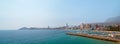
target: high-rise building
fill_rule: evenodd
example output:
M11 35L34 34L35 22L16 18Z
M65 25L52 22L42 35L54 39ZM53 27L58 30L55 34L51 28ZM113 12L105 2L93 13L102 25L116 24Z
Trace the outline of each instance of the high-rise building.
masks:
M68 29L69 27L68 23L67 22L65 28Z

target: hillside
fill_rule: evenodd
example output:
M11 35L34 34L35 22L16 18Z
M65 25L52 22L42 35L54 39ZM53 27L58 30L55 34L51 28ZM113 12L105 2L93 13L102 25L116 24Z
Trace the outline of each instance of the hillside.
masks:
M120 23L120 16L115 17L109 18L104 22L109 23Z

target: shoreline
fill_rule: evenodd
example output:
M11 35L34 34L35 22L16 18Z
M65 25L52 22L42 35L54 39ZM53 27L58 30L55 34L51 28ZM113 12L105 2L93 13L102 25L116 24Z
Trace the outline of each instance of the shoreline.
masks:
M101 40L107 41L116 42L120 44L120 40L118 39L117 39L110 37L106 37L98 35L92 35L79 33L75 34L77 33L67 32L69 33L65 33L68 35L79 36L90 38Z

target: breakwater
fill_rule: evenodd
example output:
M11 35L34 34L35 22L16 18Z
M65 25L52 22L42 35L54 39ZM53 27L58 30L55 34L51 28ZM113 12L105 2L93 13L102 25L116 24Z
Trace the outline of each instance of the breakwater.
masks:
M92 35L88 34L76 33L68 32L67 35L69 35L80 36L84 37L97 39L106 41L119 42L120 42L120 40L118 39L117 39L110 37L106 37L98 35Z

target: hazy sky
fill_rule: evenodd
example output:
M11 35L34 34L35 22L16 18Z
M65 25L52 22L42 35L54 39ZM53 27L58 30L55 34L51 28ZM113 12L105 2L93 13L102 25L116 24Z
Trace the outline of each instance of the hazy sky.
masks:
M81 23L82 22L88 23L95 22L104 22L107 18L111 17L118 16L120 15L120 0L0 0L0 29L17 29L21 27L47 27L48 25L52 27L58 26L62 26L66 24L64 23L69 23L71 25L77 25Z

